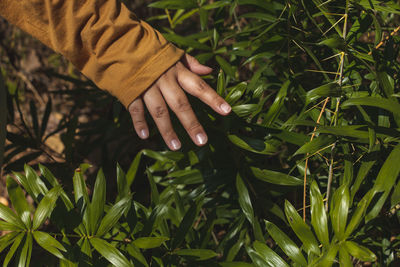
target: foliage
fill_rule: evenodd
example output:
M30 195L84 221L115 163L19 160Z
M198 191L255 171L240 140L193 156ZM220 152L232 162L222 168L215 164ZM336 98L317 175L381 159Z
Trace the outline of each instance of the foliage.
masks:
M148 149L140 150L125 173L118 164L116 179L116 194L106 189L106 179L101 169L92 187L84 175L89 166L83 163L73 174L73 187L63 187L47 168L39 164L40 176L26 164L23 173L14 173L15 179L7 177L7 189L15 212L0 204L1 229L8 232L0 240L0 249L4 266L13 261L21 266L29 265L34 249L42 248L53 256L45 265L76 266L102 266L110 263L116 266L327 266L335 265L350 266L368 262L375 266L397 265L399 261L400 184L398 180L400 151L399 137L400 115L398 72L399 39L396 35L400 7L395 1L361 0L325 1L226 0L211 1L163 0L149 4L161 11L147 20L159 24L167 39L194 55L202 62L213 65L220 70L218 75L205 77L233 107L234 114L224 119L193 98L192 104L209 135L209 145L196 149L187 139L181 152L158 152ZM143 197L143 188L137 187L139 180L145 180L150 196ZM34 206L25 200L24 190L33 200ZM109 124L115 125L123 115L118 114ZM176 130L184 137L184 130L176 123ZM67 132L74 139L73 130Z

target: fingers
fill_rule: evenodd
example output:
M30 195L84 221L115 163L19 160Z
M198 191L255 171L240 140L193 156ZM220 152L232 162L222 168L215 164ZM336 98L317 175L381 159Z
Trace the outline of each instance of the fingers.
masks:
M182 59L183 64L191 71L199 75L206 75L211 73L212 72L212 68L209 67L204 65L200 64L197 59L193 57L188 54L185 54Z
M174 78L166 79L160 86L160 90L166 101L168 105L176 115L187 132L195 144L199 146L206 145L208 138L203 128L197 119L185 94L177 82L175 76Z
M135 130L141 139L145 139L150 135L144 114L144 105L148 109L159 131L168 147L172 150L177 150L181 148L181 144L172 126L167 106L167 104L176 115L184 127L195 144L199 146L206 144L208 139L206 134L203 128L197 119L186 96L185 91L198 98L208 105L221 115L226 115L230 113L231 109L230 105L221 97L202 79L197 75L203 75L211 73L212 69L199 63L196 59L186 54L181 62L172 67L159 78L154 85L145 92L142 97L135 100L128 108L131 115Z
M205 81L195 74L187 69L181 64L177 64L178 71L177 78L180 85L185 91L198 98L208 105L217 112L222 115L226 115L230 113L231 109L230 105L211 88Z
M153 119L159 131L168 147L172 150L177 150L181 148L181 144L172 126L168 110L165 102L158 87L154 84L151 88L146 91L143 95L143 100Z
M141 139L145 139L149 137L149 133L148 126L145 119L143 102L141 98L138 98L130 104L128 108L129 113L130 113L135 130L138 135Z

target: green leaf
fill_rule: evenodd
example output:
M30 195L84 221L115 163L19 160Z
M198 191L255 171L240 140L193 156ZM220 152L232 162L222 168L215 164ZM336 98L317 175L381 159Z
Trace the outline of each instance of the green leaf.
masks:
M50 170L41 164L39 164L39 168L41 173L52 186L55 187L60 186L60 184L54 176L50 171ZM64 203L67 208L68 211L74 208L74 206L70 199L67 195L63 189L61 189L61 191L60 196Z
M8 176L6 181L7 191L10 199L15 210L22 220L27 228L29 229L31 226L30 208L24 193L18 184L14 179L9 176Z
M266 262L264 260L257 252L250 247L249 246L245 248L249 257L250 256L251 259L253 263L253 266L260 267L265 267Z
M61 189L60 187L56 187L49 190L40 202L34 214L33 221L32 229L35 230L39 228L50 215L52 212L56 204L56 202L59 196Z
M332 227L337 238L340 242L344 239L344 235L347 222L347 218L349 210L350 202L350 194L348 189L347 184L344 184L338 188L333 195L332 200L331 207L331 211L330 216L331 214Z
M243 213L244 213L249 222L253 225L254 225L254 213L251 201L248 190L239 174L237 174L236 181L236 188L239 196L238 200Z
M226 88L226 80L225 75L223 70L221 69L218 75L217 82L217 92L220 96L224 96Z
M60 184L48 168L39 163L39 166L40 172L47 181L54 187L60 186ZM70 210L74 208L74 206L68 196L63 189L61 189L60 196L68 210Z
M122 198L127 197L130 193L130 186L127 186L127 182L125 173L124 172L119 164L117 164L117 180L118 196L118 200Z
M146 259L140 251L140 249L136 247L131 243L127 245L126 250L129 254L145 266L148 267L149 267L148 263L147 263Z
M318 45L323 45L327 46L331 48L338 49L343 49L345 45L344 42L343 38L342 38L339 36L335 36L330 38L325 39L318 43Z
M326 84L313 89L307 92L306 99L306 105L316 100L321 97L325 97L332 96L337 97L341 95L341 91L340 87L337 82L334 82Z
M194 0L161 0L163 1L159 1L151 3L147 6L154 8L169 9L187 9L196 8L197 6L197 2Z
M19 246L21 242L25 235L25 233L21 232L23 233L18 234L18 235L14 240L14 241L10 249L5 258L3 263L3 267L9 266L8 265L9 263L13 257Z
M13 244L15 239L20 233L15 231L8 233L0 237L0 253L6 248L12 244Z
M311 222L313 226L315 232L318 238L323 245L327 246L329 245L329 241L328 222L323 201L323 199L317 184L314 180L311 185L310 195L311 201Z
M231 105L235 104L243 95L245 92L247 88L247 84L246 82L242 82L230 89L228 89L229 91L228 95L225 98L226 101Z
M351 188L351 199L353 199L365 178L367 177L367 175L374 165L376 161L377 160L372 160L368 161L363 161L360 166L354 183L353 184Z
M167 178L172 178L170 181L171 184L186 184L184 185L199 184L204 183L204 179L202 173L197 169L189 169L187 170L180 170L172 172L167 175Z
M206 249L180 249L182 250L178 250L173 253L174 254L185 257L185 256L190 258L191 259L198 260L200 261L210 259L215 257L218 255L214 251Z
M21 220L11 209L4 205L5 204L0 203L0 219L2 219L7 222L21 229L25 229L26 228L24 224Z
M102 217L105 205L106 199L106 180L103 173L102 169L100 169L97 175L96 181L94 187L92 199L92 201L90 205L90 221L92 233L93 234L95 233Z
M99 238L94 237L89 239L91 245L105 258L112 264L115 266L125 266L123 267L133 266L119 250L107 242Z
M85 170L80 167L81 168L76 169L73 178L74 193L75 201L76 204L79 204L81 211L88 205L89 201L88 193L86 188L86 184L84 180L83 174Z
M178 45L197 49L206 51L210 51L212 50L211 47L208 46L198 41L191 37L186 37L175 34L168 34L166 33L162 35L169 41Z
M340 266L347 267L353 267L352 261L350 256L348 252L344 246L340 246L339 251L339 260Z
M397 144L395 147L388 156L379 172L377 177L373 188L378 192L387 191L393 188L394 185L400 172L400 165L398 160L400 157L400 144Z
M297 212L295 208L293 207L289 201L285 200L285 212L287 220L295 233L302 242L305 249L309 254L311 252L317 255L321 253L316 239L309 226L303 221L301 217Z
M33 236L35 240L41 247L49 252L58 258L63 259L64 259L62 252L66 252L66 250L62 244L57 241L57 240L47 233L39 231L33 231Z
M30 264L32 249L33 243L32 238L32 234L28 232L26 236L25 242L20 253L19 258L18 266L21 267L30 266Z
M311 266L331 267L334 262L336 258L337 253L339 249L339 245L337 244L332 244L334 245L329 245L325 250L324 254L318 259L316 263Z
M343 109L344 108L351 106L358 105L362 105L371 106L387 110L391 112L396 116L400 116L400 104L397 102L388 99L376 97L364 97L360 98L351 98L340 105Z
M0 231L14 231L18 232L22 229L17 226L8 222L1 220L0 221Z
M5 145L5 144L7 132L7 116L8 112L7 103L7 91L3 78L3 76L0 71L0 170L2 167L4 157Z
M287 96L288 90L291 84L291 80L287 80L282 86L278 92L273 103L269 108L267 113L264 118L263 123L266 126L270 126L278 117L283 107L286 96Z
M138 248L143 249L149 249L159 247L166 241L170 239L167 237L141 237L143 238L139 238L135 239L132 243Z
M265 221L266 225L266 229L273 239L289 258L299 265L302 266L307 266L307 262L304 257L301 251L293 241L281 230L274 224L266 220Z
M372 199L374 192L373 190L370 190L359 202L355 211L354 212L352 217L346 228L344 238L342 239L345 239L349 237L357 227L363 218L364 218L366 210L371 199Z
M303 180L300 179L286 174L274 171L268 170L264 170L254 167L250 167L253 174L256 178L269 183L287 186L298 186L303 185Z
M378 259L377 258L376 255L367 248L356 243L352 241L346 241L344 244L348 252L354 257L363 261L374 262Z
M138 170L142 154L144 153L140 152L135 156L135 157L130 166L127 173L126 174L126 187L130 188L136 176L137 170Z
M256 240L253 244L254 249L255 249L260 256L261 256L268 266L273 267L279 266L282 267L289 266L280 256L269 247L267 245Z
M271 155L277 152L277 148L261 140L250 138L240 137L236 135L228 135L229 140L234 144L239 147L248 151L250 151L254 153L266 155Z
M115 226L120 218L130 206L131 204L131 196L129 196L122 199L110 208L107 213L102 220L98 229L96 233L96 236L101 236L107 233L109 230Z
M398 176L400 172L400 164L398 164L398 160L400 157L400 144L397 144L396 146L389 155L378 174L373 189L375 193L380 192L384 192L371 210L366 216L366 220L368 221L374 218L378 215L390 193L395 185Z
M235 70L232 65L229 64L225 59L220 56L217 55L215 58L218 63L224 72L229 76L233 78L235 78Z
M219 266L224 267L254 267L254 265L249 263L243 262L223 262L219 263Z
M324 135L320 135L320 136L305 144L296 151L293 155L305 154L310 153L308 154L313 154L319 151L322 151L326 149L329 145L333 144L336 140L336 138L331 136Z
M34 199L37 203L39 201L38 197L40 196L38 195L45 195L48 190L46 186L37 174L35 170L34 170L29 166L25 164L24 169L25 171L26 183L24 184L20 181L27 191L29 192L28 187L33 194L32 195L30 194Z
M174 249L180 246L181 244L184 240L188 232L191 228L194 223L197 214L199 209L198 208L198 204L197 204L193 202L183 218L176 232L177 233L175 237L173 238L171 247Z

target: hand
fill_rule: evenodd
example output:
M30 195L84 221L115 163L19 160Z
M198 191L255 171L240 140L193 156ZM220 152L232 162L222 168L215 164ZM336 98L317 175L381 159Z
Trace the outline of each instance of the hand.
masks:
M208 139L207 135L195 115L185 93L186 92L198 98L208 105L218 113L222 115L226 115L230 113L231 109L230 105L221 97L202 79L197 75L205 75L210 73L212 69L199 63L196 59L186 54L181 60L168 70L148 89L138 98L129 105L128 109L131 115L135 130L140 138L145 139L149 137L149 132L144 113L144 106L146 106L156 124L159 131L168 147L172 150L179 150L181 147L181 143L172 126L167 106L174 112L195 144L199 146L205 145Z

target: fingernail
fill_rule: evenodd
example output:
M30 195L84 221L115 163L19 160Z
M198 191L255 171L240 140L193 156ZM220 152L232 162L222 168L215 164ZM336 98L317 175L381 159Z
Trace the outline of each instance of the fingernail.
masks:
M207 140L207 139L206 135L205 135L201 133L200 133L196 135L196 139L198 143L199 144L201 145L206 144Z
M220 105L220 109L225 113L229 113L231 110L231 106L229 104L225 103L224 103Z
M179 141L175 139L174 138L171 142L171 147L172 145L173 150L179 150L181 147L181 145Z
M147 130L146 129L142 129L140 132L140 137L144 139L148 137L149 134Z

